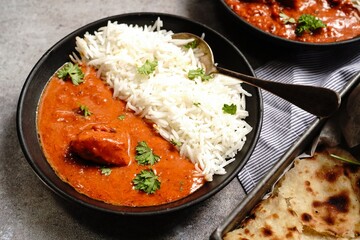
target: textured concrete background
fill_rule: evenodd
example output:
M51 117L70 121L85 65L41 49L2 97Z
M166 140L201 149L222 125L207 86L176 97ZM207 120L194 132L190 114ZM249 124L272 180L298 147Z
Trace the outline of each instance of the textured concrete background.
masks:
M230 184L212 198L180 214L174 214L168 224L156 226L152 228L146 227L147 222L161 221L157 218L140 220L136 219L116 217L75 206L61 199L50 191L36 176L24 157L18 142L15 123L17 102L23 84L27 76L37 61L50 47L67 34L88 23L107 16L131 12L164 12L184 16L206 24L211 27L233 38L240 48L255 66L265 59L255 52L249 51L247 39L230 31L225 32L225 27L229 28L229 23L223 17L220 10L221 6L216 0L128 0L124 1L112 0L49 1L33 0L3 1L0 7L0 71L1 75L0 80L0 154L0 240L17 239L152 239L207 239L213 231L227 215L231 212L244 196L242 189L236 178Z

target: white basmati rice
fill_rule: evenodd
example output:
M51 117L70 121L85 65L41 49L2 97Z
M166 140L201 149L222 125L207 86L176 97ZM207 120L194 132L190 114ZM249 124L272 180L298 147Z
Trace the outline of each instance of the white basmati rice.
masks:
M158 18L154 25L144 27L108 22L107 26L101 28L93 34L86 33L83 38L76 37L76 50L80 53L81 59L73 56L73 61L81 61L98 69L98 73L114 90L114 97L127 101L127 107L131 109L136 113L154 122L154 126L165 140L183 143L179 148L180 153L190 159L204 176L206 180L211 181L214 174L225 174L225 166L234 160L235 155L242 147L251 128L243 119L247 117L248 113L245 109L245 97L250 95L242 89L238 81L221 75L216 75L208 81L201 81L200 77L192 81L187 77L188 71L203 67L193 49L181 47L193 40L173 40L171 31L161 30L162 21ZM146 60L151 61L156 59L158 63L156 70L148 76L138 73L137 69L144 64ZM222 109L224 104L234 104L238 107L235 115L225 114Z

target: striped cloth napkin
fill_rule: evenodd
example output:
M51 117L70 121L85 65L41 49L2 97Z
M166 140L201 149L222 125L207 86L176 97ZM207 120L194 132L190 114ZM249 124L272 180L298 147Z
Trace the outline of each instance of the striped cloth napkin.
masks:
M316 117L291 104L265 91L262 91L264 103L264 113L263 124L258 143L251 157L238 176L241 183L245 190L248 194L290 147L304 132L311 124ZM340 91L348 81L360 71L360 45L356 45L351 48L317 52L311 51L303 52L280 58L272 61L260 67L255 70L257 77L287 83L310 85L327 87L336 91Z

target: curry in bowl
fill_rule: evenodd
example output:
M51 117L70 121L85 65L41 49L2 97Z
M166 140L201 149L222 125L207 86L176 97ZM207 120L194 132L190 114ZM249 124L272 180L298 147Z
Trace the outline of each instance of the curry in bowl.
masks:
M329 43L349 40L360 36L360 2L357 0L321 0L317 1L299 0L240 0L224 0L225 4L236 14L242 19L257 28L263 31L279 37L300 42L321 43Z
M70 56L71 62L66 63L56 71L42 93L38 109L37 126L41 145L46 159L59 178L80 193L97 200L114 205L133 207L156 206L185 198L212 180L214 175L226 175L225 167L235 161L235 155L242 149L252 128L245 120L248 116L246 108L246 98L252 96L243 89L237 80L222 76L206 75L199 58L200 54L193 39L177 40L171 38L172 32L161 29L162 22L159 18L152 26L141 27L113 22L109 22L93 34L85 33L84 37L76 37L76 49L78 53Z
M54 76L48 84L43 94L39 108L38 119L38 127L41 143L47 159L60 178L72 186L79 192L92 198L112 204L128 206L147 206L161 204L176 200L190 194L203 184L203 177L194 175L196 171L193 164L181 156L175 147L156 133L153 127L131 111L127 111L124 102L112 98L112 91L96 75L95 70L89 67L82 67L87 73L83 82L77 86L70 81L65 81ZM162 159L152 165L146 163L157 157ZM144 164L138 164L135 159L144 156ZM143 145L144 150L140 155L138 149ZM140 184L133 185L137 178ZM143 191L138 190L134 188L143 189Z

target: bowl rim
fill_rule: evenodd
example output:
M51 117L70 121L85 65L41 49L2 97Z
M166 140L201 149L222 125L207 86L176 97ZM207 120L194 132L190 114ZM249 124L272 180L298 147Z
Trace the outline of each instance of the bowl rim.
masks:
M259 117L253 130L254 136L253 141L238 167L224 179L220 184L210 191L197 198L174 207L157 210L150 210L155 207L165 205L173 203L172 202L160 205L140 207L128 207L129 209L133 208L142 209L150 209L149 211L118 211L104 207L94 205L65 192L49 179L43 171L36 164L29 152L29 143L26 143L23 130L24 126L22 122L23 118L23 110L25 106L24 98L28 91L29 87L33 81L35 73L40 69L42 65L53 51L59 47L63 43L73 38L73 35L101 23L106 23L106 21L117 21L129 17L151 17L163 19L168 18L176 19L176 21L185 21L193 25L197 25L205 30L213 33L223 41L227 42L230 46L236 50L236 54L240 56L253 76L256 76L249 62L238 48L231 42L222 35L204 24L185 17L167 13L149 12L133 12L105 17L86 24L79 28L71 32L51 46L40 58L34 66L27 77L22 87L17 105L16 122L16 126L19 143L23 153L27 161L30 165L32 169L41 181L53 192L64 199L86 207L104 212L121 215L136 216L156 215L173 212L195 205L209 198L214 195L226 186L229 182L233 180L249 159L259 139L263 120L263 99L260 89L255 89L258 96L258 108L257 113ZM104 203L98 200L93 199L84 195L86 199L90 199L102 203L102 205L116 207L115 205ZM180 199L176 201L182 201Z
M260 34L264 37L268 38L270 40L275 41L278 43L286 44L294 46L306 48L306 47L311 48L317 48L322 49L324 48L346 46L355 42L360 42L360 35L356 37L336 42L317 43L315 42L305 42L293 40L278 36L265 31L260 28L259 28L248 22L231 9L231 7L224 1L226 0L219 0L219 2L223 5L227 12L231 14L232 17L236 19L247 28L256 33Z

